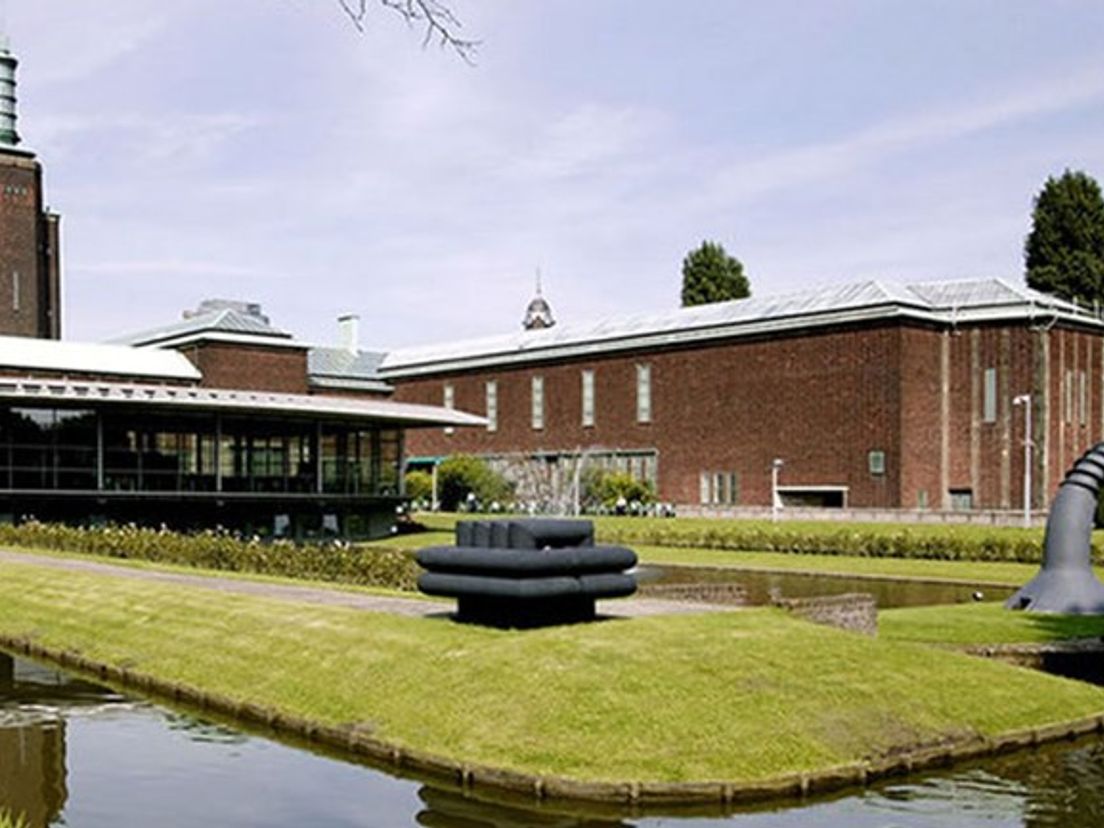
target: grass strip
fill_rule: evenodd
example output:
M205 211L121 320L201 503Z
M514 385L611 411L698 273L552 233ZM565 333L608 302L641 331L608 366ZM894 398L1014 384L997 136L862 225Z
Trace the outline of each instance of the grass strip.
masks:
M32 565L0 564L0 633L177 683L330 725L355 724L396 745L454 759L528 773L610 781L760 780L892 755L910 748L1048 725L1104 712L1104 689L916 644L868 638L802 622L774 610L648 618L519 632L456 625L443 619L413 619L78 573L47 571Z
M760 552L645 546L635 546L635 550L643 564L729 568L758 571L888 578L1020 586L1037 573L1039 565L1033 564L853 557L841 555L792 554L781 552Z
M998 603L950 605L891 609L879 612L879 636L888 640L903 642L961 645L979 645L1049 643L1071 639L1104 637L1104 616L1068 615L1045 613L1014 612L1006 610Z

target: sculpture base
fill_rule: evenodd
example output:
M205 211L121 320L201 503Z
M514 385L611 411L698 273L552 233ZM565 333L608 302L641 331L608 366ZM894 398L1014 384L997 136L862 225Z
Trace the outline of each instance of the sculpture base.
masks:
M1007 609L1082 615L1104 614L1104 586L1090 569L1078 568L1044 569L1032 580L1009 598L1004 605Z

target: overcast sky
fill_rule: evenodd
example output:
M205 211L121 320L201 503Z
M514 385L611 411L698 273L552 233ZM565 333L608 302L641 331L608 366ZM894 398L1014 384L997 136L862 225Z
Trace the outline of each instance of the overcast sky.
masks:
M1000 276L1020 283L1032 199L1044 180L1069 166L1104 180L1104 6L1101 2L747 0L448 0L468 35L483 41L475 68L431 46L383 8L372 7L365 34L357 34L334 0L7 0L7 32L19 60L20 132L45 165L48 203L63 215L65 338L97 340L171 321L207 296L260 301L274 323L313 343L335 340L335 316L347 310L361 314L363 344L388 347L507 332L518 328L540 266L546 295L561 323L678 307L681 257L704 239L719 241L743 262L756 294L862 279L918 280Z

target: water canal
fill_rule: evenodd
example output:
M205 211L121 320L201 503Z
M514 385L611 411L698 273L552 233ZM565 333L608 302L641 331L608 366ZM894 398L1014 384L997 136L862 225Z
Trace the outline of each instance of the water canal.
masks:
M0 655L0 805L26 815L29 827L122 828L129 826L334 826L425 826L433 828L507 828L525 826L576 828L607 826L766 828L841 826L864 828L951 826L1090 828L1104 825L1104 740L1095 738L984 761L943 773L925 774L826 799L777 805L729 814L642 815L565 812L481 803L462 795L226 727L124 696L41 664Z
M986 601L1004 600L1014 592L1014 588L988 584L976 584L946 581L928 581L896 578L856 577L819 573L773 572L724 568L645 565L636 569L641 584L667 585L671 584L738 583L747 590L748 601L753 604L768 604L772 591L788 598L794 598L862 592L872 594L879 608L888 608L972 602L974 592L980 592Z

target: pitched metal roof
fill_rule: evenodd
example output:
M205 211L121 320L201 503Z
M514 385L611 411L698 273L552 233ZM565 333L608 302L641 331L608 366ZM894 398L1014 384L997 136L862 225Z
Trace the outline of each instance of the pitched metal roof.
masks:
M110 341L114 343L165 346L183 344L187 342L213 338L247 342L252 341L268 344L293 344L291 334L270 324L266 318L234 307L221 307L190 315L181 321L122 336Z
M378 375L378 369L386 354L380 351L352 350L340 347L312 346L307 354L308 368L308 377L311 384L320 387L373 391L383 393L392 391L392 387Z
M1027 318L1056 315L1103 328L1103 322L1069 302L997 279L950 282L930 282L906 285L875 280L810 288L790 293L708 304L661 313L614 317L586 324L570 325L457 342L399 349L388 353L380 367L381 377L388 379L482 366L511 364L730 337L894 317L909 317L950 324L969 319Z
M448 408L374 399L273 393L256 391L166 386L149 384L0 377L0 401L63 403L86 405L137 406L170 410L216 411L254 415L295 415L318 416L343 420L384 423L405 427L460 426L484 426L487 420L479 416Z
M200 373L184 355L175 351L117 345L0 336L0 368L23 372L46 371L61 373L89 374L154 379L197 381L202 378Z

